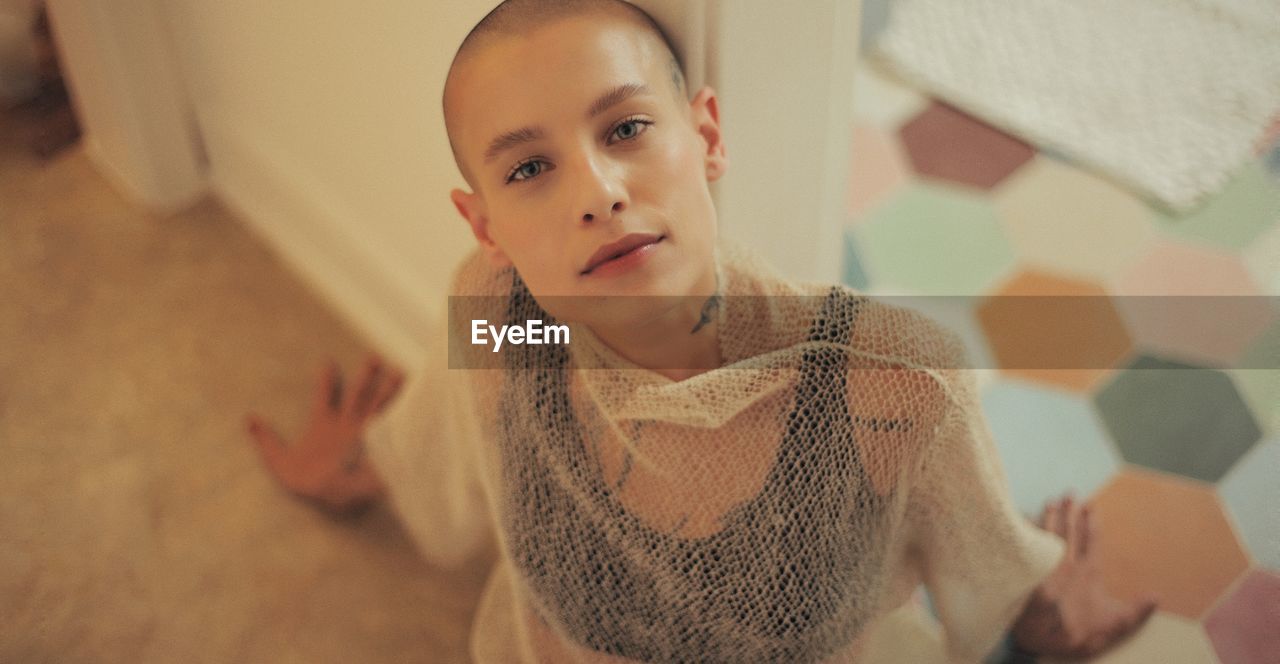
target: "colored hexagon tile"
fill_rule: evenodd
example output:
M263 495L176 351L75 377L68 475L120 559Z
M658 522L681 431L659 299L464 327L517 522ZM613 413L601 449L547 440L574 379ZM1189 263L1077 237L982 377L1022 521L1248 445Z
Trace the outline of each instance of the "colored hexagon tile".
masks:
M1142 355L1126 369L1118 373L1095 397L1095 403L1123 458L1128 462L1212 483L1216 481L1261 438L1261 431L1226 373Z
M1011 177L996 190L994 203L1020 262L1058 273L1110 281L1141 255L1155 236L1149 208L1135 197L1112 184L1082 170L1046 158L1038 158Z
M876 208L865 223L856 229L868 272L877 283L883 280L894 286L924 295L975 295L981 293L1013 264L1013 255L991 208L983 198L957 189L917 183L900 191L886 203Z
M1241 547L1211 486L1128 466L1091 498L1096 518L1096 536L1093 540L1104 582L1109 590L1122 599L1137 601L1153 593L1159 596L1159 610L1198 620L1249 566L1249 559Z
M1163 240L1156 243L1150 252L1121 275L1112 290L1117 294L1117 305L1139 347L1217 367L1234 366L1239 357L1263 332L1276 316L1275 309L1262 298L1252 277L1237 256L1213 249Z
M1265 432L1280 433L1280 316L1277 321L1261 335L1251 348L1244 353L1234 369L1230 372L1242 396L1253 412L1256 420Z
M907 180L907 170L894 136L869 125L859 123L853 126L851 144L851 169L847 207L850 221L856 223L864 219L867 212L905 184Z
M1098 284L1032 271L1018 273L978 306L977 315L998 363L1004 374L1084 392L1110 372L1111 368L1128 356L1132 348L1131 340L1111 299Z
M917 174L988 191L1034 157L1034 148L954 108L935 101L898 131L911 165Z
M1225 189L1188 214L1176 216L1160 213L1156 215L1159 227L1172 235L1192 239L1228 249L1238 250L1245 247L1261 234L1275 225L1280 218L1280 186L1269 176L1262 162L1251 161L1238 173Z
M1199 622L1164 612L1158 610L1139 631L1104 654L1087 661L1091 664L1219 664L1208 636ZM1040 664L1078 664L1080 660L1061 660L1054 658L1038 658Z
M855 66L853 92L853 119L892 131L928 105L928 98L890 73L880 70L866 60L862 60Z
M1255 569L1249 572L1238 586L1216 607L1203 623L1222 664L1273 664L1280 659L1280 575L1267 570Z
M1249 407L1260 428L1267 434L1280 433L1280 369L1232 369L1230 373L1242 398Z
M1273 569L1280 570L1280 436L1257 445L1236 464L1219 485L1219 494L1225 502L1249 550L1260 563Z
M1243 260L1248 270L1252 273L1264 294L1274 297L1280 297L1280 221L1275 226L1263 234L1249 247L1243 252Z
M842 283L860 291L866 291L869 286L869 281L862 264L857 247L856 239L850 231L846 230L842 235Z
M1118 470L1119 459L1101 421L1090 402L1074 394L1018 381L1000 380L984 389L982 398L983 408L1000 453L1012 495L1018 508L1031 518L1038 518L1046 501L1070 490L1081 496L1091 495Z

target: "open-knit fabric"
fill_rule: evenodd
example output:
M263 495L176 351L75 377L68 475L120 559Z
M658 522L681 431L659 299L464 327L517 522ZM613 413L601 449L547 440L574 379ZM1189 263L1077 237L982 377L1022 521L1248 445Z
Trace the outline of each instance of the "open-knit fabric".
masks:
M1033 589L1057 565L1062 542L1031 524L1013 507L958 336L909 309L880 303L846 287L788 282L743 249L722 242L716 259L723 301L716 314L723 366L679 382L635 366L614 352L584 327L570 323L570 344L505 346L493 369L448 369L446 340L457 358L491 349L469 345L469 318L522 326L526 320L553 321L513 271L493 269L475 253L459 268L452 292L469 296L453 314L456 329L433 340L434 356L397 402L367 432L366 446L404 522L428 560L447 566L459 563L492 540L500 553L473 623L472 654L476 662L853 662L918 660L931 647L902 639L935 637L939 660L977 663L994 647ZM941 626L920 625L912 594L922 581L930 591Z

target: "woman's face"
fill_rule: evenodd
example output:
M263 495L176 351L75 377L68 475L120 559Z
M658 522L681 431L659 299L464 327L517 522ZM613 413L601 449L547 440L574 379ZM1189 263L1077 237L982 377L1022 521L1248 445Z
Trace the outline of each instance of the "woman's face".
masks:
M714 254L717 220L708 187L726 168L714 92L705 88L689 103L676 94L665 50L638 27L606 16L583 16L556 22L523 36L505 38L487 47L459 71L452 112L457 124L456 146L472 177L475 193L454 192L454 201L495 263L513 264L531 291L556 318L589 322L600 314L604 296L707 295L714 291ZM601 250L621 241L621 248L642 247L625 258L597 265ZM544 298L567 295L552 308Z

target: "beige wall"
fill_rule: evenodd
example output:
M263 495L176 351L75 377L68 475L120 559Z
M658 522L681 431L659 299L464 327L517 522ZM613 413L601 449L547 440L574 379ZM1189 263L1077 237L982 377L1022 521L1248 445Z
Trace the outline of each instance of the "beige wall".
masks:
M833 283L839 280L850 158L853 71L856 57L860 0L806 0L802 3L765 0L716 0L710 34L709 67L723 102L722 119L732 166L718 188L718 210L727 231L763 253L783 273L793 278Z
M389 0L372 5L360 3L326 3L322 12L311 0L246 1L167 0L166 11L179 45L180 61L212 165L212 180L225 199L245 213L288 259L361 329L404 362L414 362L425 342L417 336L435 315L452 267L473 241L446 194L460 183L444 133L439 97L451 55L467 29L489 9L487 0L424 3L416 0Z

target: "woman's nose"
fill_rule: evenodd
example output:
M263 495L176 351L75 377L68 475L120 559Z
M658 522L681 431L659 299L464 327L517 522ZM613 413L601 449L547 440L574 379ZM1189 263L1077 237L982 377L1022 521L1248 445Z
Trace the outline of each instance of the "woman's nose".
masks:
M625 206L621 201L614 201L612 205L609 208L610 214L597 215L595 212L588 211L584 213L582 218L584 222L594 222L597 218L602 219L609 219L612 215L622 211Z
M575 202L577 218L584 223L591 223L608 220L625 209L628 204L627 194L621 177L614 165L601 158L584 157L579 164L576 188L578 195Z

